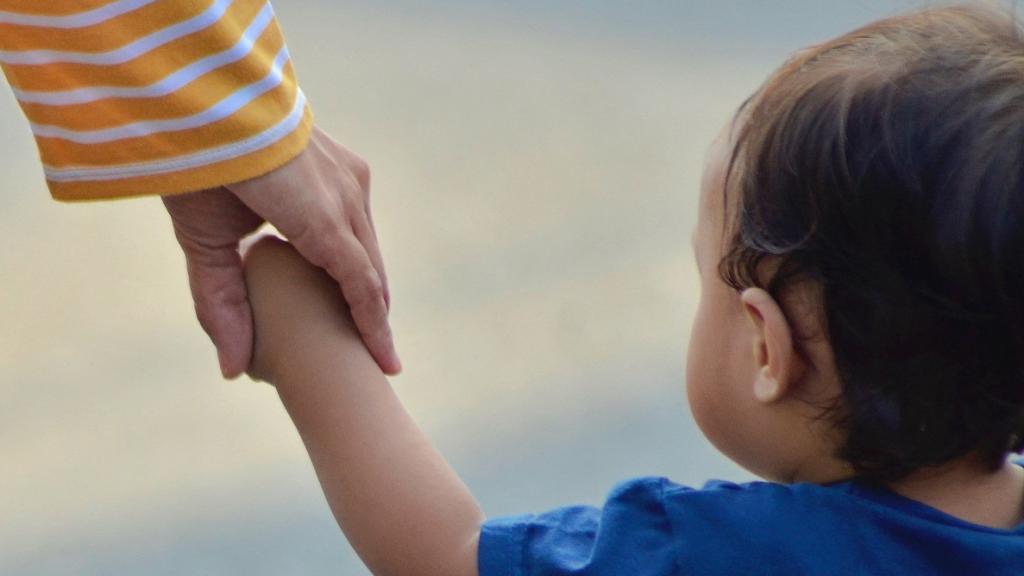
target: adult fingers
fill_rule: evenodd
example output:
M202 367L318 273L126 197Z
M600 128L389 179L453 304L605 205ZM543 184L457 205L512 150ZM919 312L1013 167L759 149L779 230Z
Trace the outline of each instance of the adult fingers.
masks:
M354 321L369 351L385 374L394 375L401 372L402 366L394 345L392 333L388 321L388 312L384 297L384 284L367 251L353 233L336 227L332 233L304 234L290 239L302 256L314 264L326 270L340 284L343 295L349 306Z
M383 284L383 295L386 308L390 311L390 294L389 285L373 221L370 203L371 171L367 162L357 155L346 149L324 133L325 144L335 151L338 155L347 159L346 164L361 193L357 202L350 202L349 215L349 223L356 237L364 247Z
M377 272L382 284L382 294L386 309L390 312L390 294L388 281L379 244L370 214L368 204L365 213L354 213L350 218L350 224L356 238L363 246L374 268Z
M224 377L232 379L244 373L250 364L253 341L253 324L240 257L236 249L228 247L210 248L184 242L182 246L185 253L190 286L198 320L217 348L219 364Z
M227 186L248 207L274 225L308 261L326 270L339 284L367 347L385 373L397 374L402 368L395 350L387 317L390 295L379 247L368 220L369 167L364 160L334 141L322 131L315 130L306 149L289 163L263 177Z

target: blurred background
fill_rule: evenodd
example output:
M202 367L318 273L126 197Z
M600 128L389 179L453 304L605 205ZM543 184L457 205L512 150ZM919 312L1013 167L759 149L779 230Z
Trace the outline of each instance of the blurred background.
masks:
M393 293L391 320L405 371L391 382L411 412L475 492L489 516L522 513L575 503L599 504L615 482L635 476L662 475L696 487L711 478L753 480L707 444L689 414L684 395L684 358L699 286L689 246L705 149L738 105L791 52L887 14L930 3L871 0L675 0L365 1L277 0L275 6L319 125L369 160L374 171L372 206ZM221 381L214 352L193 315L182 259L161 204L156 198L70 205L50 201L26 123L6 87L0 94L0 230L0 574L13 575L367 574L331 518L302 445L272 388L247 380Z

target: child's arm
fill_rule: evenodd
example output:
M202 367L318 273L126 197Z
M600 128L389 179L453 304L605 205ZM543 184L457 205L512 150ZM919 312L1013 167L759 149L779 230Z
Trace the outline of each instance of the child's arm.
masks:
M251 374L274 384L307 449L333 514L354 549L375 575L472 576L477 575L477 543L484 516L473 496L405 411L363 343L335 283L325 273L304 261L291 246L273 237L259 241L246 255L246 278L254 314L256 344Z

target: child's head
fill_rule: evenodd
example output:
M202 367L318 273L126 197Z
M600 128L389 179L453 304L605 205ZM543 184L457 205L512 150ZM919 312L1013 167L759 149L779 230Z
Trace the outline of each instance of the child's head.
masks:
M1024 434L1024 39L1015 20L1003 10L977 5L964 5L917 12L879 21L797 54L771 76L743 106L712 147L702 185L700 216L695 241L702 278L702 297L692 335L687 368L688 394L695 418L711 441L730 457L759 475L776 480L830 481L852 474L881 481L900 480L914 471L968 458L992 470L1000 466L1009 451L1020 451Z

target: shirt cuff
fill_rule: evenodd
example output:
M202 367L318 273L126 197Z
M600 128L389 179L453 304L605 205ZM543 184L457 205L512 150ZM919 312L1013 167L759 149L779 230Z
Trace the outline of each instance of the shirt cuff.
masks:
M74 178L58 179L47 175L47 183L53 198L62 201L84 201L154 195L165 195L185 193L221 186L261 176L285 164L301 153L306 147L312 132L313 120L311 109L303 103L297 112L297 120L294 125L284 125L279 134L270 133L270 143L255 141L247 146L243 143L235 149L212 150L200 166L188 167L185 158L171 160L165 168L153 170L151 166L139 165L138 175L125 172L112 178L106 174L84 174ZM220 152L223 159L214 157ZM209 164L204 161L214 158Z

